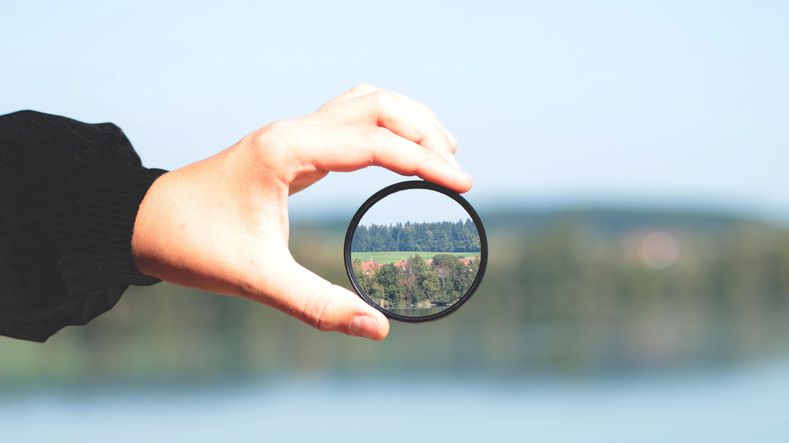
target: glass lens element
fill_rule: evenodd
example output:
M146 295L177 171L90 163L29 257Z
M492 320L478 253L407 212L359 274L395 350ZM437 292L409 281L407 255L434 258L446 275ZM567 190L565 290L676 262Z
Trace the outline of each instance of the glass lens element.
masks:
M368 299L386 311L405 317L427 317L450 308L465 296L471 288L480 267L481 241L478 231L471 217L459 203L444 194L428 189L406 189L388 195L369 208L355 228L351 244L352 272L359 288Z

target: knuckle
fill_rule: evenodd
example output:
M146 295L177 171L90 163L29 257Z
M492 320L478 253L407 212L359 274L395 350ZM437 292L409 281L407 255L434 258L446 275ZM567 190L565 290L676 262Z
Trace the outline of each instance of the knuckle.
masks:
M268 136L273 139L278 140L285 139L290 132L292 132L293 127L296 123L290 120L279 120L271 123L263 128L263 132Z
M368 164L371 166L377 164L378 158L378 154L384 150L389 149L392 145L392 143L389 130L379 127L375 127L368 130L369 146L369 153Z
M360 83L352 88L351 91L357 93L364 93L370 91L375 91L380 89L380 88L372 84L368 83Z
M383 148L391 145L391 137L392 133L388 129L381 127L373 127L368 130L367 135L369 139L371 144L370 148L373 150Z
M395 98L394 94L387 90L379 89L369 95L370 99L373 101L374 105L380 109L388 106Z
M296 127L298 123L288 120L281 120L270 123L257 131L253 137L252 146L256 153L268 162L274 162L285 159L290 152L289 148L294 135L297 131Z
M317 329L323 331L328 331L332 329L332 324L328 315L332 301L331 297L323 296L315 296L306 304L302 313L302 320Z
M369 128L368 132L369 137L373 139L376 143L382 143L388 139L391 133L391 132L388 128L377 126Z

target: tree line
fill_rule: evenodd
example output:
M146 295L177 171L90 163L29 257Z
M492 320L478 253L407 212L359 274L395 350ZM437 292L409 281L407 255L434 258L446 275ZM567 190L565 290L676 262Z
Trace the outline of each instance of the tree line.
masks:
M370 297L385 306L414 307L421 306L426 307L451 305L464 295L470 287L479 269L479 259L474 257L468 266L459 257L448 254L436 254L430 263L417 254L406 259L404 264L398 266L392 263L386 264L375 270L365 272L362 268L362 261L358 259L353 261L353 270L361 289Z
M480 238L475 225L471 219L467 218L466 220L436 222L413 223L409 222L386 225L372 224L368 226L360 225L356 228L350 249L354 252L412 251L453 252L480 252Z

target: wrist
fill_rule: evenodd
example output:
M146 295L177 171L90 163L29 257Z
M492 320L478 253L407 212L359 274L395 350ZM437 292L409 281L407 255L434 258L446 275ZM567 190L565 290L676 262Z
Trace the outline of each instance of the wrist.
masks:
M157 271L155 250L159 247L154 243L155 237L152 232L156 229L157 202L161 193L161 189L171 173L166 172L156 178L147 189L139 202L131 230L130 245L132 264L138 276L143 280L148 279L158 281L160 278Z

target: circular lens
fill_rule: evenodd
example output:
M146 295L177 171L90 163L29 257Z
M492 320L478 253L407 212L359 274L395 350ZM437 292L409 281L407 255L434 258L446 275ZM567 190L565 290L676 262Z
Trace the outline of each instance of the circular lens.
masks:
M455 310L471 296L482 278L487 258L487 246L484 230L477 214L468 202L455 192L431 183L422 181L409 181L390 186L374 194L357 212L349 227L345 243L345 259L346 269L354 287L362 298L391 318L407 321L424 321L439 318Z

